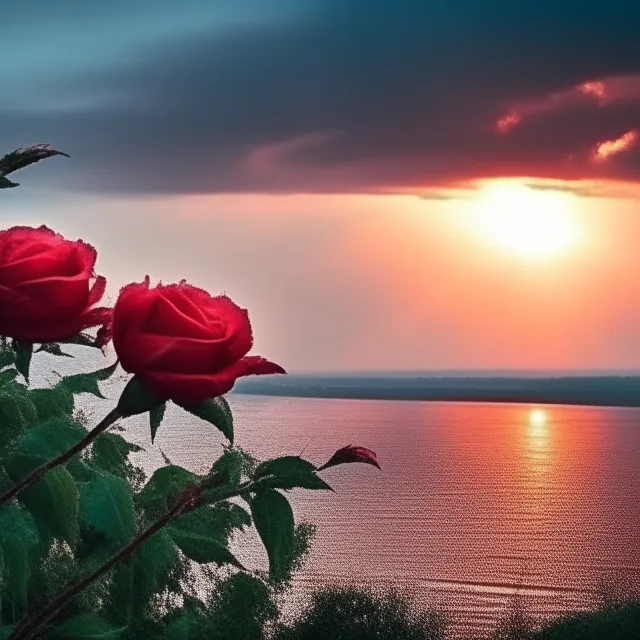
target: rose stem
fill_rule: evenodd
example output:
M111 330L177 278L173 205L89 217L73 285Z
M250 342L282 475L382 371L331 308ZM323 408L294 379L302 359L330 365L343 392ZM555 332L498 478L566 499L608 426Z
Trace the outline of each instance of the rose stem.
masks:
M31 638L65 606L84 590L112 568L128 558L142 544L156 533L170 521L181 514L188 507L192 507L197 499L197 491L195 499L193 490L183 494L173 507L151 525L137 534L130 543L100 567L69 586L66 590L38 612L24 618L16 627L7 640L27 640ZM253 491L263 478L255 482L247 482L234 489L221 492L216 499L207 503L208 505ZM197 485L198 491L210 487L212 478L208 478Z
M65 463L77 453L89 445L118 419L122 416L118 410L114 409L95 427L81 440L67 451L55 458L37 467L29 474L0 496L0 507L4 506L24 490L32 485L44 475L48 471L60 465Z

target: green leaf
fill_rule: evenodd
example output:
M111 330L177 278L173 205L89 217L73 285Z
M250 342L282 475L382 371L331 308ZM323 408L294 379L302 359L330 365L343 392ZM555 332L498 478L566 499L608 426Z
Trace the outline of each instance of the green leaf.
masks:
M39 418L35 404L32 400L31 396L31 392L23 392L17 388L15 393L20 410L27 423L27 427L30 428L39 423Z
M115 371L118 365L118 360L114 364L106 368L86 374L78 374L64 377L61 382L65 386L73 393L80 393L85 392L90 393L102 399L105 399L100 390L97 383L108 379Z
M74 358L74 356L70 354L63 352L59 343L43 343L34 353L45 352L57 356L62 356L67 357Z
M39 420L44 421L54 417L72 416L74 408L74 399L73 394L62 382L52 388L35 389L30 392L30 398L35 405L37 410Z
M114 602L118 604L116 613L118 619L129 620L139 618L143 613L147 613L152 600L166 589L168 583L174 571L180 571L181 561L177 548L164 528L140 546L127 563L115 569L112 591Z
M151 440L153 444L156 433L163 419L165 413L166 407L166 403L156 406L151 409L149 413L151 433Z
M241 482L244 458L244 454L240 450L234 449L226 449L222 455L213 465L210 471L209 475L220 474L225 480L224 484L234 487L239 486Z
M121 477L128 477L130 466L128 462L128 457L130 452L137 452L143 449L140 446L130 443L119 434L109 433L103 433L94 442L92 449L92 459L95 464L106 471Z
M73 544L77 541L78 533L79 495L76 483L67 469L63 467L58 467L49 471L38 481L20 494L19 499L31 512L35 519L43 523L53 537L59 537Z
M68 157L68 154L52 149L49 144L37 144L29 147L17 149L5 155L0 158L0 175L4 176L31 165L47 158L58 155Z
M24 509L16 504L10 504L3 507L0 511L0 547L3 559L3 572L6 585L11 587L2 589L3 606L9 605L16 619L26 614L28 588L32 564L39 543L37 529L32 516Z
M233 429L233 419L231 410L227 401L224 397L221 396L203 401L200 405L188 405L177 403L184 409L217 427L230 442L233 443L234 434Z
M95 344L95 338L87 334L81 333L77 335L67 339L59 341L60 343L65 344L71 344L76 345L87 346L96 348L100 349L101 347Z
M0 393L0 447L4 447L37 422L37 414L35 406L31 401L28 394L24 394L15 392L11 392L11 385L7 385Z
M227 548L228 538L232 530L236 528L241 529L251 525L251 519L248 513L238 505L227 503L226 506L207 507L186 513L167 526L167 532L183 553L190 559L199 563L231 564L239 568L244 568Z
M0 189L9 188L13 188L19 186L19 183L17 183L13 182L4 176L0 175Z
M15 367L23 376L28 384L29 380L29 371L31 359L33 351L33 344L31 343L13 340L13 348L16 354Z
M92 465L88 464L77 456L67 462L65 466L76 482L87 482L92 480L95 476L96 470Z
M278 579L286 575L290 558L292 557L294 545L294 518L290 504L282 494L274 490L268 490L257 493L250 501L251 513L255 526L267 552L269 560L269 568L270 574L274 579Z
M135 375L127 384L120 397L117 407L119 412L123 417L127 417L147 412L152 410L164 404L166 400L162 399L157 396Z
M168 624L167 629L166 637L172 640L192 640L198 636L196 634L199 627L202 626L202 619L190 611L182 612L181 610L180 616Z
M56 457L78 443L87 433L85 429L76 423L69 417L53 417L26 431L20 438L16 447L16 454L34 458L37 462L33 467Z
M73 617L66 620L54 630L57 638L67 638L81 640L99 639L110 640L118 638L126 630L126 626L116 626L107 621L96 613L85 613Z
M143 509L149 518L154 519L164 514L184 492L190 486L200 481L198 476L181 467L174 465L169 465L156 470L142 489L135 497L134 501L137 506Z
M4 345L0 345L0 369L10 365L14 364L16 359L16 355L14 349L6 344L2 344Z
M256 469L254 476L255 481L263 477L262 486L267 486L271 488L290 489L295 488L318 489L327 489L332 490L330 486L316 474L316 467L311 463L297 456L285 456L261 463Z
M62 538L72 542L76 541L78 529L78 491L75 481L66 468L58 467L47 473L33 485L20 494L19 499L31 512L35 518L45 526L52 536ZM6 463L6 470L14 482L20 480L41 464L55 457L77 443L87 432L69 419L53 418L24 432L16 444L15 450Z
M108 540L113 542L119 547L124 546L136 535L136 522L132 494L129 485L121 479L109 473L96 473L92 481L80 484L80 515L81 521L85 526L105 535Z
M18 371L14 369L8 369L0 372L0 388L6 385L14 380L18 376Z
M20 382L13 381L7 383L8 389L4 389L7 391L24 395L30 393L28 386Z

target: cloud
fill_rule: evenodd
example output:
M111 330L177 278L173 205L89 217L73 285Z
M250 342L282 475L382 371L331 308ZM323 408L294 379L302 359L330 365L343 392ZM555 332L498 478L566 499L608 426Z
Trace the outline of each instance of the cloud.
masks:
M624 133L620 136L616 138L598 143L594 149L592 159L597 162L607 161L614 156L628 151L634 147L638 140L638 130L634 129Z
M44 169L38 174L67 188L106 193L370 192L439 187L494 175L557 178L596 177L638 179L640 158L634 149L602 163L590 162L594 145L640 127L640 45L634 25L640 20L640 8L625 0L583 3L578 13L570 0L507 2L440 0L428 3L409 0L393 5L386 0L311 0L307 2L239 0L233 3L186 0L181 7L119 1L106 5L64 0L57 4L42 3L39 12L30 16L19 2L4 10L0 34L0 53L13 63L0 97L3 143L11 147L47 141L72 155L73 162ZM28 46L29 36L38 38L38 47Z

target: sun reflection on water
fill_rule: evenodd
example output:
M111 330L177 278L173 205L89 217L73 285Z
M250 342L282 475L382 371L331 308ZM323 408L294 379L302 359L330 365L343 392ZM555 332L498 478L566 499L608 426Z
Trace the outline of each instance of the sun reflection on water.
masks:
M545 410L538 408L534 408L529 411L525 446L526 474L527 479L526 483L533 492L531 496L533 503L538 503L541 497L534 493L551 488L549 484L551 480L549 473L550 453L550 443L548 423L550 418Z
M532 436L547 436L547 431L548 415L543 409L534 409L530 411L528 421L530 429L528 433Z

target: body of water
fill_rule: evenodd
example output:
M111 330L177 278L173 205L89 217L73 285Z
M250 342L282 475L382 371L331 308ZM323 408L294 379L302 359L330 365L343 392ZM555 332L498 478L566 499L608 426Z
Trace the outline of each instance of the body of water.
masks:
M317 535L306 567L295 582L299 594L323 583L355 583L400 588L414 597L419 604L449 612L457 631L480 635L492 629L518 597L528 613L540 620L597 605L602 589L640 587L640 431L638 410L567 407L265 397L233 394L230 398L236 418L237 444L262 459L304 451L304 457L320 465L340 446L357 443L375 449L383 471L359 463L330 469L322 474L337 493L298 490L291 493L296 518L318 524ZM219 453L219 441L206 424L189 424L189 434L169 421L163 425L156 442L175 462L203 472Z

